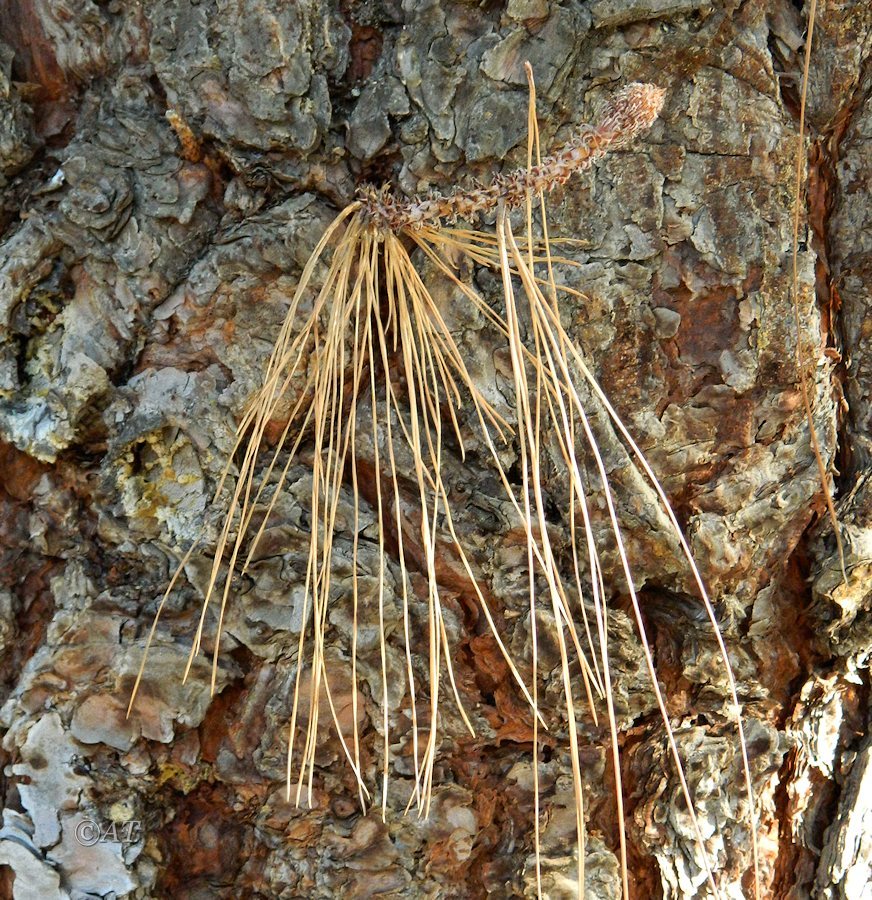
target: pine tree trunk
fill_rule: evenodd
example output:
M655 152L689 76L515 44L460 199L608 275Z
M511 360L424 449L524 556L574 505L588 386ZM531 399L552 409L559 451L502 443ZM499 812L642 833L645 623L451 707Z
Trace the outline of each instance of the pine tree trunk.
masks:
M365 182L408 194L445 191L526 162L527 59L533 64L544 147L560 145L619 84L645 80L667 89L666 107L650 134L549 194L549 229L576 263L559 273L579 293L562 300L563 321L663 482L715 602L738 682L756 793L763 897L869 899L872 784L868 659L872 645L872 358L868 339L872 290L872 6L827 0L818 6L808 102L807 183L799 235L796 327L791 279L792 218L806 12L786 0L759 3L647 0L465 2L461 0L236 0L7 0L0 8L0 383L4 814L0 843L0 895L14 897L534 897L532 715L510 676L448 538L437 571L458 690L477 727L470 737L443 679L441 737L429 818L403 814L413 780L397 537L384 548L395 584L385 609L392 778L386 815L361 815L355 783L328 714L320 728L311 809L285 800L285 769L306 573L312 443L304 444L250 571L232 584L213 695L209 694L217 610L207 612L204 649L183 681L225 496L211 498L307 258L327 224ZM709 622L652 490L593 399L593 423L609 469L648 633L721 896L754 896L747 797L726 679ZM600 514L633 897L710 896L602 509ZM512 655L529 667L531 630L523 535L474 434L465 456L452 444L443 464L460 530ZM575 812L553 619L540 613L540 698L545 723L539 758L543 892L550 898L575 897ZM579 714L585 796L587 897L619 898L618 832L608 726ZM457 288L417 258L483 393L509 403L507 352ZM380 803L383 692L376 601L364 596L357 625L360 750L365 778ZM328 635L331 696L346 734L352 729L350 502L340 509ZM414 492L402 494L418 703L427 705L427 595ZM832 473L849 579L844 583L800 391L799 341L824 463ZM166 606L131 717L124 712L158 602L183 552L206 532ZM363 566L377 565L374 455L361 446ZM546 465L556 539L567 531L565 483ZM459 275L499 306L501 288L493 272L467 267ZM517 462L516 442L502 448L507 469ZM401 491L411 475L396 461Z

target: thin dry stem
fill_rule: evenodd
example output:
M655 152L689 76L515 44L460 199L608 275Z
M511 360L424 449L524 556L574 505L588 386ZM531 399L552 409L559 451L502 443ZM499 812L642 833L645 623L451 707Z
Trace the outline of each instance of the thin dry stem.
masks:
M843 580L847 585L848 578L841 531L830 486L829 477L817 434L809 388L806 362L802 339L802 324L799 303L798 253L799 241L800 215L803 193L804 172L806 159L805 146L805 118L812 45L817 5L816 0L810 0L800 103L800 119L798 128L792 238L792 303L796 330L795 351L801 397L809 429L811 445L815 458L829 518L833 528Z
M459 218L469 220L496 209L501 204L509 210L524 205L530 196L542 194L567 181L573 173L589 167L611 150L625 145L650 128L662 108L665 92L654 84L633 83L616 92L606 104L595 126L582 126L563 150L507 175L496 175L490 185L444 195L434 192L425 199L406 200L395 196L388 188L381 189L365 188L359 194L365 217L379 229L396 232L429 224L439 226L446 220L454 222Z

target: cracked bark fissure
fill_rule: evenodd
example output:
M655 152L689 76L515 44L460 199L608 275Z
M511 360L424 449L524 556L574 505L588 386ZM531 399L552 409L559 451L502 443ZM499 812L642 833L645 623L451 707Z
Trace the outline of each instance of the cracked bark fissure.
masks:
M284 802L284 761L308 536L311 459L302 454L270 519L254 565L234 591L214 699L206 660L180 683L219 513L208 499L306 260L324 228L364 183L390 182L400 194L446 192L525 164L525 59L536 73L544 148L560 147L618 85L641 80L666 88L666 107L650 135L549 195L550 231L579 266L559 268L557 277L586 296L563 299L564 322L666 485L718 607L739 683L758 795L765 896L855 900L869 888L869 573L871 565L869 306L872 282L871 13L866 4L819 3L810 83L808 188L800 251L800 336L793 325L789 287L792 186L804 20L792 3L659 3L652 0L598 0L585 4L522 0L482 7L461 2L263 4L262 0L93 4L15 0L0 7L0 428L5 807L0 843L0 895L188 897L515 897L533 892L530 713L507 673L457 559L447 552L436 563L459 689L477 725L474 741L447 703L430 819L404 817L400 785L411 777L399 583L388 607L389 709L396 790L386 823L360 812L337 737L324 725L312 811ZM707 851L725 896L749 896L750 849L735 736L714 641L654 498L601 414L593 417L638 579L654 652L707 837ZM606 552L611 638L634 896L703 897L706 890L616 567ZM470 442L444 459L458 524L514 658L530 660L524 539L468 423ZM574 814L558 670L541 680L538 697L549 726L541 761L543 883L550 898L573 895ZM580 724L587 807L588 896L613 899L620 892L606 727ZM479 388L498 410L510 410L510 369L500 346L459 292L419 259ZM381 683L374 600L363 591L357 637L362 767L380 771ZM348 502L335 544L337 599L330 612L331 687L341 721L351 728L350 609L340 595L350 567L353 512ZM803 340L816 428L827 463L840 448L836 497L851 578L843 585L823 502L792 351ZM192 559L162 626L134 716L123 716L143 637L172 568L206 521L206 549ZM360 573L376 571L373 503L360 506ZM407 564L421 567L414 495L403 496ZM556 542L564 531L565 485L545 466ZM360 441L355 462L364 497L374 492L373 446ZM426 597L413 574L411 616L425 654ZM460 272L497 306L501 290L487 269ZM90 820L135 839L83 841ZM539 651L543 673L558 661L543 618ZM395 577L398 549L385 547Z

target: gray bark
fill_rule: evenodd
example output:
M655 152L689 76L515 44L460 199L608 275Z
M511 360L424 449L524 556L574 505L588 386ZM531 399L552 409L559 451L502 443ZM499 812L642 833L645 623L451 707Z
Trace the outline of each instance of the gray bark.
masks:
M0 618L5 736L0 891L6 897L516 897L533 895L531 716L497 651L457 558L446 549L438 573L459 686L477 730L471 739L450 700L443 700L443 738L429 819L402 815L412 778L397 554L387 613L393 787L386 820L359 812L354 784L333 729L323 725L311 810L284 800L285 758L308 541L309 462L304 447L249 575L236 586L227 613L214 698L206 653L181 682L222 507L210 499L309 252L360 183L389 181L406 194L454 187L524 163L526 152L526 59L536 74L544 146L559 145L617 84L648 80L668 89L665 110L649 136L550 194L550 228L580 265L560 274L586 297L565 299L563 318L673 499L721 618L742 699L757 797L764 897L856 900L870 897L872 806L868 657L872 646L872 513L869 319L872 283L872 13L865 3L821 2L811 71L807 194L800 237L797 335L790 290L793 191L805 14L791 3L688 0L346 2L10 0L0 8ZM751 896L747 800L725 678L712 633L653 493L605 417L593 407L661 676L713 867L724 897ZM612 606L610 633L635 897L695 898L709 895L602 513L598 519ZM524 545L470 418L466 459L454 447L444 462L458 523L513 654L529 661L530 628ZM541 764L543 887L550 898L574 896L575 834L569 759L556 649L543 637L541 705L550 729ZM621 896L607 727L580 720L586 799L588 897ZM505 348L462 296L420 262L481 390L510 411ZM382 686L375 599L364 596L359 631L362 756L369 785L379 783ZM796 341L804 346L818 438L832 468L850 579L843 582L799 390ZM341 589L328 619L334 698L350 729L350 610ZM168 603L132 717L124 714L149 625L178 559L205 526L206 539ZM406 495L416 671L425 680L427 604L415 544L415 497ZM566 529L565 484L553 465L545 474L557 534ZM335 559L339 587L350 582L350 494ZM499 283L490 272L465 273L498 308ZM359 562L364 576L378 565L373 543ZM357 465L372 476L372 448L361 447ZM375 510L364 505L362 528L371 536Z

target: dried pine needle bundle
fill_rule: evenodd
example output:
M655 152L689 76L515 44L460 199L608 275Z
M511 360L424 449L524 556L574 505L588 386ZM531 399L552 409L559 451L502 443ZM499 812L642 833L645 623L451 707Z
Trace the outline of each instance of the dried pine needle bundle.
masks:
M528 166L473 190L408 202L386 190L367 189L330 224L306 264L259 390L240 423L234 457L241 458L230 505L216 548L203 607L187 670L199 652L208 610L217 601L219 637L235 573L244 573L253 560L266 524L304 439L313 446L310 537L287 765L288 797L311 800L319 716L331 716L354 774L363 810L372 802L362 772L357 706L358 565L361 486L355 460L362 441L373 453L375 510L379 561L377 581L382 677L382 815L387 804L391 760L385 622L387 529L397 543L415 784L409 805L428 814L439 735L439 706L448 691L470 733L475 734L456 682L437 573L437 538L447 533L516 684L532 708L537 890L540 894L538 757L540 729L546 726L538 707L539 664L536 610L544 607L552 614L568 723L578 836L578 894L583 895L585 832L581 766L572 687L574 665L578 665L593 717L595 695L603 699L608 713L624 897L629 895L623 795L608 646L608 614L599 546L594 539L586 466L597 474L637 626L646 665L695 835L705 860L704 842L651 652L607 472L582 396L594 395L655 491L692 573L718 643L736 714L748 797L756 896L759 892L754 800L736 687L713 607L662 486L561 324L556 283L544 204L544 193L649 129L662 107L663 91L649 84L632 84L614 94L594 126L583 126L564 149L541 158L530 67ZM526 539L533 671L525 675L510 657L456 528L442 469L446 438L464 446L458 411L470 412ZM442 313L412 260L416 249L466 298L507 344L511 365L515 421L500 416L476 385ZM341 495L350 475L353 501L352 680L353 734L343 734L327 676L324 645L331 599L333 544ZM413 672L410 597L398 471L398 453L412 460L411 479L418 503L428 605L428 676L426 714L419 714L420 689ZM557 444L567 482L573 573L567 582L551 540L542 470L545 443ZM461 255L500 274L505 313L496 310L456 274L452 261ZM499 446L514 439L519 454L520 486L503 467ZM457 227L457 219L474 221L486 212L496 213L495 234ZM513 208L525 212L524 235L516 235L508 215ZM285 423L271 451L267 435L277 421ZM172 579L158 613L191 555L192 547ZM533 236L533 206L539 207L541 237ZM721 896L707 861L705 872L714 896ZM593 621L579 601L587 587ZM215 496L220 496L232 465L229 461ZM215 640L212 690L220 647Z

